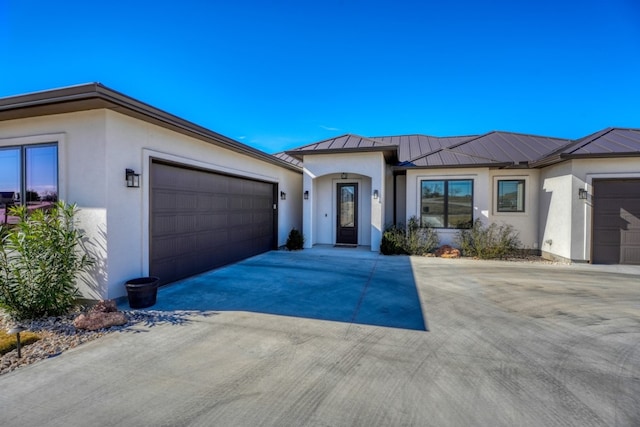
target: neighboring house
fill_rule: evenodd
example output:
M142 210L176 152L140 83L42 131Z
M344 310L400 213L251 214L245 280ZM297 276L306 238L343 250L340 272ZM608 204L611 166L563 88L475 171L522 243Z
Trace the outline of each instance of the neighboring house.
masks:
M125 280L155 274L166 283L282 246L292 228L301 228L302 186L301 168L121 94L95 83L0 99L0 221L4 221L5 204L24 203L32 209L59 199L77 204L80 209L79 226L87 237L87 247L96 260L93 271L82 276L79 285L84 296L91 299L114 298L125 295ZM127 169L132 182L127 186Z
M304 164L303 230L308 248L316 244L358 245L370 246L372 251L378 251L384 229L389 225L403 223L415 215L423 225L437 228L441 243L453 244L459 228L469 227L476 218L485 223L507 223L515 227L525 248L540 251L544 257L574 262L640 264L640 129L614 129L604 130L576 141L506 132L492 132L483 135L440 138L422 135L410 135L368 138L349 134L315 143L283 153Z

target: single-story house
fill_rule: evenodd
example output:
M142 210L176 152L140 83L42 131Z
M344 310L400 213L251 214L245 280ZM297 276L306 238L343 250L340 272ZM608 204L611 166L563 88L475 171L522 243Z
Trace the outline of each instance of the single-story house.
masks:
M385 226L403 223L415 216L423 225L437 228L442 243L452 243L458 229L480 219L485 222L504 222L515 226L525 247L551 258L574 262L640 264L640 129L606 129L576 141L504 132L455 137L412 135L369 138L347 134L272 156L96 83L0 98L0 222L5 221L6 205L23 204L34 209L62 200L79 205L78 225L86 237L86 247L96 261L92 271L82 275L79 284L82 294L91 300L125 296L124 282L133 278L155 274L164 284L283 246L291 228L302 229L307 247L319 244L368 246L378 252Z
M78 284L83 295L90 299L118 298L126 294L124 283L133 278L154 275L166 283L283 246L291 228L301 228L302 191L301 168L124 95L97 83L93 83L0 99L0 192L10 194L30 207L42 206L59 199L80 207L78 225L87 236L87 248L96 260L92 271L82 276ZM4 212L0 212L0 221L4 221Z
M453 244L459 228L469 227L476 218L486 223L508 223L516 229L524 248L540 252L544 257L572 262L640 264L640 129L609 128L577 140L572 140L504 132L492 132L482 135L443 137L412 135L381 137L365 137L349 134L307 145L284 153L303 164L303 230L307 247L317 244L371 245L371 251L378 251L384 229L391 224L406 223L409 218L416 217L422 225L436 228L442 244Z

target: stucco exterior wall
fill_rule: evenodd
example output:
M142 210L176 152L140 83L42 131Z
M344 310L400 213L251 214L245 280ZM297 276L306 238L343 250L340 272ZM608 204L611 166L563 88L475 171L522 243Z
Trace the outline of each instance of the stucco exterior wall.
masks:
M37 117L0 122L0 147L7 146L54 142L58 143L58 191L59 199L71 203L76 203L80 211L78 215L78 226L87 238L87 248L96 262L91 271L79 276L78 285L84 297L92 299L105 298L108 294L108 269L106 235L107 231L106 210L107 193L104 177L106 173L105 150L105 114L102 109L80 112Z
M80 112L0 122L0 146L19 145L31 143L57 142L59 162L59 195L61 200L77 204L80 209L79 224L88 237L89 248L97 262L90 274L81 277L78 284L84 297L94 299L119 297L126 294L124 282L129 279L148 274L149 258L149 170L151 158L158 158L203 168L276 183L279 190L287 193L287 200L278 200L278 245L284 245L291 227L301 229L302 185L301 174L275 165L108 110L92 110ZM130 168L141 174L141 188L127 188L125 182L125 168Z
M309 248L316 244L326 243L335 244L336 211L335 192L335 183L340 182L359 182L359 245L370 245L372 251L378 251L384 226L385 212L383 208L387 196L386 187L386 166L383 155L377 152L370 153L345 153L305 155L304 160L304 176L303 191L309 191L309 200L303 200L303 233L305 237L305 247ZM340 177L342 173L348 173L349 179L343 181ZM378 199L373 199L373 190L378 190Z
M539 198L539 170L535 169L501 169L501 170L490 170L491 186L491 201L488 220L499 225L503 223L512 225L518 233L523 249L539 250L540 244L538 238L539 208L538 210ZM525 191L524 212L498 212L498 180L525 180Z
M587 262L591 260L591 249L593 186L593 179L616 178L640 178L640 164L637 158L617 158L613 159L576 159L541 169L540 221L539 225L543 255L552 258L559 258L566 261L581 262ZM589 192L588 200L578 199L578 191L581 187Z

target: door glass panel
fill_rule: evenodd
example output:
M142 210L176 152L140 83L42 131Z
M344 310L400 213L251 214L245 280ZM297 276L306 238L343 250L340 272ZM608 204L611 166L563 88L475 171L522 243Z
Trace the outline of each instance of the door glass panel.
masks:
M340 227L347 227L351 228L355 226L355 187L353 186L346 185L341 187L340 206Z
M40 147L30 147L26 148L26 192L25 196L27 205L37 207L44 207L57 201L58 195L57 170L57 146L42 146Z

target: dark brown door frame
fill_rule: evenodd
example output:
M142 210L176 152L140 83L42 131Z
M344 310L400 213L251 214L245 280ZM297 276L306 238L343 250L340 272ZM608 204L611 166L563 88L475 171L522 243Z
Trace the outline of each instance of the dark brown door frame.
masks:
M358 182L339 182L336 187L336 197L337 201L336 210L336 244L358 245L358 229L359 223L358 212L359 208L358 197ZM346 227L342 226L342 189L346 187L353 187L353 198L354 198L352 207L353 223L352 227Z

